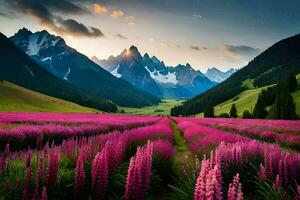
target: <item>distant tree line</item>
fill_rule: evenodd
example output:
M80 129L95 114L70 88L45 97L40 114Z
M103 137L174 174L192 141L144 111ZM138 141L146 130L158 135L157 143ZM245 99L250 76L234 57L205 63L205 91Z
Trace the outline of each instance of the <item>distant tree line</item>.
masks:
M286 80L280 82L274 86L268 88L261 91L259 95L253 111L245 110L242 115L242 118L248 119L252 118L259 119L297 119L296 110L296 106L291 95L297 88L297 80L294 75L290 75ZM218 116L214 115L214 108L213 104L210 104L205 107L204 112L204 117L208 117L211 118L215 117L228 118L238 118L237 112L236 104L232 104L229 114L227 113L223 113Z
M297 88L297 80L294 75L290 75L287 80L283 81L272 87L267 88L267 89L262 91L259 95L253 111L253 118L264 119L266 118L271 119L297 119L296 110L296 106L291 95Z

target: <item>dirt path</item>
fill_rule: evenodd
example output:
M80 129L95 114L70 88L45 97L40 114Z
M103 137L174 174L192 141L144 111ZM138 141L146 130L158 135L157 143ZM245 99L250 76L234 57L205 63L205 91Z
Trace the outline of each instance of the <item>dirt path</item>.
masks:
M194 158L193 159L193 154L189 151L188 146L182 135L179 130L176 123L173 121L172 120L172 125L175 141L174 148L175 146L176 152L176 153L174 157L174 163L178 173L182 173L183 167L186 163L187 164L186 162L192 163Z
M189 150L187 144L182 136L182 135L179 130L176 123L171 119L170 119L172 124L172 128L174 136L174 148L176 149L176 153L174 157L174 168L175 174L174 181L172 181L171 185L166 185L161 192L159 196L154 199L157 200L167 200L174 199L174 189L170 188L178 185L178 183L179 177L183 175L183 173L184 165L192 163L194 158L193 159L193 155Z

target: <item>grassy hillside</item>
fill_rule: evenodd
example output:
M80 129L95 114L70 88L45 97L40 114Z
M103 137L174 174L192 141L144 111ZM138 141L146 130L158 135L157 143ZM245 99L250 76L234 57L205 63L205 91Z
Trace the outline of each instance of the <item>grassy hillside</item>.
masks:
M253 110L257 100L259 93L264 89L271 86L264 86L266 87L262 87L253 89L249 89L245 91L244 91L232 98L214 107L215 113L215 115L219 115L222 113L229 113L231 107L234 102L237 108L238 114L241 117L244 110L248 110L251 111ZM296 104L296 111L299 116L300 116L300 89L299 89L293 93L292 94L294 101ZM296 77L298 82L298 85L300 85L300 75L299 73ZM202 113L196 115L199 117L203 117Z
M259 94L262 90L268 87L267 85L267 87L263 87L254 89L247 90L241 93L233 98L214 107L216 116L217 115L219 115L222 113L229 113L232 104L235 104L237 108L238 114L240 116L242 115L243 111L247 109L248 110L250 111L253 110Z
M135 108L121 107L120 106L119 111L124 110L125 113L141 115L170 115L170 112L171 108L181 103L181 100L169 99L163 99L162 102L157 105L153 106L149 106L140 108Z
M252 60L244 67L239 70L226 80L206 92L186 101L183 105L172 108L172 115L193 115L202 112L207 105L213 105L215 106L221 103L229 100L246 90L271 85L286 79L291 74L300 74L300 58L299 54L300 48L300 34L281 40L270 47Z
M63 100L45 95L16 85L6 81L0 81L0 111L31 111L54 112L97 112L97 110L81 106L80 105Z

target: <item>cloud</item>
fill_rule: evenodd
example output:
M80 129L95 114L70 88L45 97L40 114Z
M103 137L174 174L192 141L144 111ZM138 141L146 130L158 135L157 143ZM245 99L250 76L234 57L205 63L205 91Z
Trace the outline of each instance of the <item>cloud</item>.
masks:
M126 19L128 26L135 26L136 25L135 18L134 16L127 16Z
M88 28L84 25L72 19L66 19L68 20L63 20L58 24L62 26L59 29L58 27L58 32L66 33L71 34L76 36L95 37L104 37L104 35L102 31L97 28L93 27Z
M93 3L94 12L98 14L105 14L109 11L108 10L106 7L96 3L94 5Z
M190 49L198 51L205 50L207 50L207 47L201 47L196 44L192 44L190 47Z
M116 37L120 38L121 39L129 39L127 37L119 33L115 35L117 36Z
M192 16L196 18L202 19L201 18L203 17L201 15L197 14L193 14Z
M261 53L261 49L256 48L244 45L236 45L224 44L223 47L225 50L226 51L236 56L240 56L244 57L249 58L253 57Z
M111 17L114 19L118 19L119 17L123 17L124 16L124 12L120 10L116 10L112 12Z
M87 8L81 7L76 4L71 0L49 0L45 1L37 0L6 0L9 1L14 1L19 3L19 4L23 2L23 3L28 5L29 4L33 5L34 4L39 4L51 10L65 14L86 14L90 13Z
M14 10L20 13L34 17L38 19L40 24L46 26L56 32L62 34L67 34L75 36L90 37L103 37L104 35L101 30L95 27L88 27L81 23L80 23L73 19L64 19L56 13L61 12L71 14L85 14L88 12L83 8L79 7L71 2L70 0L50 0L46 1L34 0L27 1L21 0L5 0Z

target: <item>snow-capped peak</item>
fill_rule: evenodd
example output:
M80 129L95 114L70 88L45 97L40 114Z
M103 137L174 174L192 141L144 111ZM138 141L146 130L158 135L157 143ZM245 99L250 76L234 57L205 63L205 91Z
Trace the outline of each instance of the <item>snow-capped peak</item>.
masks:
M160 72L155 69L151 72L146 65L145 68L149 73L152 79L153 79L159 82L164 83L168 83L177 84L176 72L175 71L171 73L171 72L167 71L169 72L165 75L161 74Z
M222 82L228 78L234 73L236 72L236 69L231 68L231 69L225 72L220 71L220 70L215 67L211 67L213 68L209 68L205 74L206 78L207 77L212 81L218 82L218 83Z
M57 45L61 40L64 44L64 42L62 38L49 34L48 32L44 30L40 32L37 32L33 33L25 28L23 28L18 31L12 38L12 40L18 45L16 46L21 46L26 49L26 53L31 56L36 56L34 55L40 56L40 51L43 47L43 49L48 49L49 47L53 47Z

